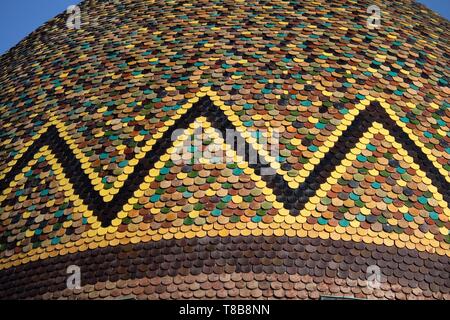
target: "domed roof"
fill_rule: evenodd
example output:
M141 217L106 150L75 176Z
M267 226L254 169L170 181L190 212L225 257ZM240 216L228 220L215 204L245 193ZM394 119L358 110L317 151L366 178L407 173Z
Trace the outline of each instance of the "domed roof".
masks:
M368 28L370 1L216 1L210 0L190 1L95 0L81 2L81 29L67 28L68 14L61 14L35 31L0 59L0 298L99 298L123 296L142 298L319 298L325 296L350 296L362 298L449 298L450 215L449 76L449 22L414 1L404 0L380 4L381 19L379 28ZM67 266L78 265L83 273L82 289L66 289ZM382 286L371 288L371 270L375 270Z

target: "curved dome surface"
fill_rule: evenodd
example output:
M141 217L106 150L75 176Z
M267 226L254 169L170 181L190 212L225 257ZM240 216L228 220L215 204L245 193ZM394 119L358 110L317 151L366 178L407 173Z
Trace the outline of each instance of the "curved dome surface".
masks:
M449 299L450 214L449 57L449 22L412 0L380 2L381 27L374 29L367 28L368 9L372 1L209 1L106 1L94 0L81 2L81 29L66 28L67 14L61 14L35 31L0 59L0 298L82 298L135 297L139 299L216 298L274 298L316 299L326 296L398 299ZM67 289L67 267L79 266L83 285L78 289ZM211 150L227 155L225 162L209 156ZM371 286L371 271L376 270L379 286ZM177 147L194 141L182 154ZM240 142L226 139L231 131Z

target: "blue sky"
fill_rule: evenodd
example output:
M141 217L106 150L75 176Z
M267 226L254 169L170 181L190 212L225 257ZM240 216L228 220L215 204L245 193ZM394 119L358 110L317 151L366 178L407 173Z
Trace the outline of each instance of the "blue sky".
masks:
M45 22L60 13L66 10L69 5L80 3L80 0L1 0L0 9L0 55L6 52L7 50L15 45L26 36ZM419 0L419 1L440 14L450 20L450 0Z
M80 0L0 0L0 54L4 53L10 48L17 44L21 40L44 23L59 14L63 12L71 5L80 3Z

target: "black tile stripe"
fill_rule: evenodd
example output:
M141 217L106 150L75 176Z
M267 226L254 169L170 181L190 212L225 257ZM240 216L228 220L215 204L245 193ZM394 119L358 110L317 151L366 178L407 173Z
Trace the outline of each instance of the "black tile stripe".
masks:
M314 195L322 183L326 182L327 179L344 158L347 153L353 148L363 135L372 126L373 122L381 123L389 132L402 146L432 181L444 198L449 204L450 194L449 184L427 157L421 150L395 122L378 102L372 102L365 110L361 111L344 133L339 138L335 144L314 168L310 174L294 193L297 200L293 205L292 213L297 214L304 206L310 197ZM280 189L277 185L281 186L281 181L280 177L274 177L274 190ZM281 197L280 201L286 203Z
M225 138L226 129L234 129L234 126L220 108L215 107L208 97L203 97L183 115L169 128L146 155L134 168L133 172L128 177L123 186L110 202L105 203L99 193L93 189L90 179L81 168L81 163L77 160L64 140L60 137L56 128L52 126L30 147L20 160L20 164L14 167L0 184L1 191L7 188L16 175L24 168L42 146L48 145L62 165L64 172L74 187L76 193L80 196L101 222L103 226L108 226L130 197L143 181L148 172L172 144L172 135L175 130L187 128L197 117L202 116L206 117L213 127L219 130ZM390 117L378 102L374 102L360 113L339 139L301 185L296 189L291 189L286 181L278 174L261 176L267 183L268 187L272 188L279 202L282 202L292 215L298 215L308 200L326 180L348 152L352 149L374 121L381 123L397 140L420 167L428 176L443 195L444 199L449 203L450 197L450 191L449 184L419 148ZM262 167L266 166L259 156L257 164L249 164L258 175ZM250 149L257 154L252 146L245 142L245 154L238 154L248 161Z

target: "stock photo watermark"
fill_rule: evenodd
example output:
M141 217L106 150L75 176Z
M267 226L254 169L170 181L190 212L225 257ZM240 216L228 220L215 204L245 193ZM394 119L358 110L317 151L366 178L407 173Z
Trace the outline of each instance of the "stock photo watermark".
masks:
M366 269L367 287L368 288L373 290L380 289L382 283L385 282L385 278L382 273L380 267L376 265L371 265Z
M67 269L65 273L69 275L66 281L66 285L68 289L72 290L81 289L81 269L79 266L75 265L70 265Z
M76 29L77 30L81 28L81 10L79 6L75 5L71 5L67 8L66 12L68 16L66 23L67 28L71 29L72 30Z
M75 5L71 5L67 8L66 12L68 16L66 23L67 28L73 30L77 30L81 29L82 18L81 15L81 10L79 6ZM367 9L366 13L370 14L366 21L366 25L368 29L377 29L381 27L381 10L379 6L375 5L370 5Z
M367 22L366 24L368 29L377 29L381 27L381 9L376 5L372 5L367 8L367 13L371 15L367 18Z

